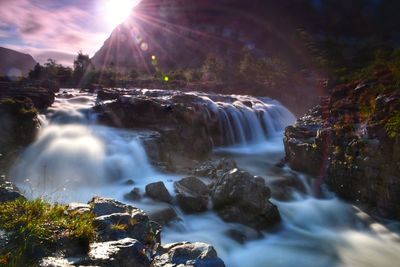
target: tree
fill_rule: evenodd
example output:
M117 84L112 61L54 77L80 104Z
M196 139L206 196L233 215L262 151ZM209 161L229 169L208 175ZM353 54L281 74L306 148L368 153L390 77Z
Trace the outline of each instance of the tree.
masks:
M73 78L74 82L77 87L84 87L88 85L90 76L89 73L90 72L94 70L94 67L91 61L89 56L84 54L83 54L81 50L74 61L74 69Z

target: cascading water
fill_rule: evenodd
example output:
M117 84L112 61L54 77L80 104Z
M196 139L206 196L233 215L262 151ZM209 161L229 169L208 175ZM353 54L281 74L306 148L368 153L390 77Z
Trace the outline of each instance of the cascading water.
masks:
M295 118L291 112L277 101L267 98L263 98L259 99L254 97L246 96L232 95L229 99L225 98L223 102L213 98L213 96L193 93L204 100L206 104L208 119L211 120L215 116L218 121L221 135L218 143L224 146L238 145L243 147L254 144L261 144L270 139L281 135L285 127L294 123ZM225 101L230 99L230 102Z
M95 121L95 116L91 111L97 95L78 93L73 90L66 94L58 96L54 105L50 108L36 142L31 145L23 154L13 168L10 175L16 183L22 185L22 189L35 196L44 196L54 199L63 198L67 196L72 199L78 196L82 196L82 191L89 190L90 194L94 194L113 181L120 181L128 179L144 179L155 173L149 162L145 151L139 140L138 134L130 132L97 125ZM87 193L80 199L86 200Z
M392 230L399 226L392 222L391 229L375 222L351 206L333 197L322 199L314 197L307 177L286 168L278 170L274 165L283 155L281 130L295 119L289 111L274 100L237 96L232 96L233 101L219 101L198 93L208 103L203 111L210 120L217 118L219 123L225 144L242 144L233 154L224 152L224 156L233 158L238 162L239 166L255 175L266 176L266 182L271 185L283 177L289 177L301 182L306 190L299 191L293 187L294 194L291 200L283 201L273 200L281 212L282 222L278 230L263 233L263 237L241 244L226 234L233 229L248 233L250 237L256 238L257 234L242 225L224 222L212 211L188 216L175 207L181 220L164 228L162 239L164 243L186 240L191 241L201 241L213 244L228 267L396 267L400 261L400 251L399 236ZM43 196L60 201L88 201L94 194L114 198L134 205L150 212L162 205L147 198L140 201L131 202L122 196L133 188L122 182L127 179L133 179L136 187L142 190L147 183L162 180L173 195L172 183L180 176L161 174L150 165L145 151L140 141L140 133L97 125L95 115L89 111L94 104L96 95L82 93L72 90L65 94L59 95L55 103L43 120L44 126L35 143L28 148L14 167L11 174L12 179L24 190L32 189L32 197ZM268 149L258 150L253 149L263 143L267 144Z

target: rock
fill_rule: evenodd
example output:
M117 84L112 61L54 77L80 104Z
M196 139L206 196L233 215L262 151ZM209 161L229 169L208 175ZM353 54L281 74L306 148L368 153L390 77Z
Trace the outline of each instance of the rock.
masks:
M398 110L400 110L400 93L396 90L381 90L376 88L391 88L398 80L392 72L374 72L369 79L355 81L332 88L330 96L321 100L320 106L318 106L297 121L295 125L286 128L284 141L286 158L290 167L299 171L308 173L317 178L320 186L326 186L338 196L357 205L362 204L371 214L392 219L400 219L399 203L400 199L400 169L399 158L400 136L398 131L390 132L389 122L398 121Z
M128 232L137 222L132 220L131 214L127 213L112 213L114 214L100 216L95 218L93 223L96 228L98 232L98 235L101 241L118 240L124 238L129 237L136 238L133 236L129 236Z
M208 160L202 163L193 169L192 174L196 176L201 176L210 178L214 179L217 179L227 172L233 169L237 168L237 164L234 160L228 159L223 159L219 160Z
M167 225L168 223L179 218L174 208L168 205L169 206L164 206L153 211L149 213L149 218L154 221L163 226Z
M129 200L140 200L142 196L141 197L140 189L136 187L133 190L128 193L124 195L125 198Z
M244 224L259 230L265 229L272 226L281 220L277 207L270 202L268 200L271 194L270 190L266 185L264 180L259 177L254 177L247 172L234 169L226 174L217 181L212 190L211 197L214 209L218 213L220 217L226 221Z
M153 199L163 202L171 203L172 202L172 198L170 194L162 181L154 183L153 183L146 185L145 189L146 193L147 196Z
M161 226L150 220L147 214L143 211L134 207L127 205L111 199L95 197L89 203L92 207L92 212L99 216L94 219L96 228L98 229L100 239L104 241L113 240L126 237L133 238L151 247L160 242Z
M88 204L92 207L92 211L96 216L100 216L107 215L115 213L128 213L133 210L133 207L127 205L112 199L99 197L94 197Z
M192 177L187 177L180 180L174 183L174 187L176 194L177 201L182 210L188 213L201 212L206 211L208 207L209 195L209 190L206 184L205 184L199 179L195 177L191 176Z
M150 265L150 261L146 254L147 252L146 247L138 241L134 239L130 238L126 238L116 241L95 243L90 246L89 256L93 264L100 266L109 267L146 267Z
M19 198L21 198L25 199L25 197L21 194L13 183L6 181L2 181L2 178L0 181L0 203L5 202L13 201Z
M194 243L179 243L169 244L164 246L165 252L163 254L156 256L152 263L152 267L173 266L178 266L187 267L191 266L206 267L224 267L225 265L223 261L218 257L217 253L214 248L210 245L203 243L198 242Z
M259 232L249 227L247 227L243 225L242 224L240 228L238 228L230 229L226 231L226 235L230 237L236 241L241 244L243 244L249 241L258 239L262 237L262 234Z
M91 208L89 204L79 203L69 203L68 206L68 212L74 212L81 213L90 212L91 210Z
M39 264L39 267L71 267L75 266L72 261L69 261L68 259L61 257L49 257L42 259Z

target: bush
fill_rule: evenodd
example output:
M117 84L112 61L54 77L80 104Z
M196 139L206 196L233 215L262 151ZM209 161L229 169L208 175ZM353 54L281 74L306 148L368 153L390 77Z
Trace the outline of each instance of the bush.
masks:
M61 239L66 238L86 248L89 248L89 243L93 241L95 236L95 232L92 224L94 215L87 213L80 214L67 211L67 206L56 204L52 205L40 199L30 201L30 200L19 199L15 201L2 203L0 205L0 228L10 234L10 242L0 256L0 262L7 266L26 266L33 265L35 260L47 254L57 243Z
M385 129L387 133L390 138L396 138L400 133L400 112L396 112L387 122L385 125Z

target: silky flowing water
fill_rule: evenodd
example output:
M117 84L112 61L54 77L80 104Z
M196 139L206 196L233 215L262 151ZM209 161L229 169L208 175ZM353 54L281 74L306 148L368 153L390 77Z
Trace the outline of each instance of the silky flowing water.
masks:
M225 129L226 143L235 145L216 148L212 157L228 157L236 160L240 167L255 175L265 176L267 184L273 184L287 176L296 180L306 189L301 191L295 191L291 199L284 201L272 200L279 208L282 218L281 225L256 239L242 244L229 237L226 233L235 229L255 237L254 232L242 225L223 222L213 211L192 215L185 215L176 207L177 212L182 220L173 223L163 229L162 237L163 243L182 241L202 241L213 245L227 266L264 267L332 267L336 266L355 267L389 267L400 266L400 238L397 232L399 226L397 222L377 223L356 208L336 198L333 194L326 192L324 197L315 197L313 193L311 179L305 175L286 168L279 168L274 165L284 156L282 140L282 131L284 127L294 122L294 117L282 106L276 102L265 99L256 107L262 109L262 116L256 116L252 110L241 103L216 103L210 100L211 111L218 112L221 122L221 127ZM41 118L43 126L36 140L22 155L10 172L11 178L28 197L43 197L52 201L65 202L86 202L95 195L114 198L149 211L160 208L161 204L146 198L134 202L124 199L123 195L133 189L131 185L127 185L126 181L131 180L144 192L145 184L162 180L173 195L173 182L186 175L184 174L164 173L151 165L141 141L150 133L146 132L122 130L96 124L96 116L90 109L95 105L96 95L87 93L80 93L76 90L63 90L65 94L59 94L54 104Z

